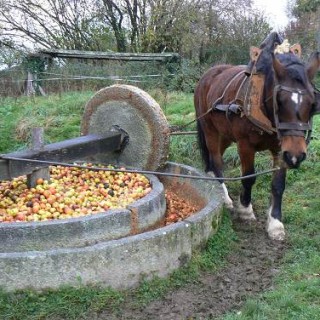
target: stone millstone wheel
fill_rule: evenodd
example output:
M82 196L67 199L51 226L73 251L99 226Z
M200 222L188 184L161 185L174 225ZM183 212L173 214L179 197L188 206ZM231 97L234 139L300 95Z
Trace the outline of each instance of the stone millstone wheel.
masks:
M128 85L115 85L99 90L86 104L81 126L81 135L94 134L102 134L114 130L114 126L118 126L129 135L129 141L121 152L115 152L100 156L96 161L109 162L146 170L156 170L166 162L168 154L170 133L169 125L158 103L148 94L142 90L136 87Z

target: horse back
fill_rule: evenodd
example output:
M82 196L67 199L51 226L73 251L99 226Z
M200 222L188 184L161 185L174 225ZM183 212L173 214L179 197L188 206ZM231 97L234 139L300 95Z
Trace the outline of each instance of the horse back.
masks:
M194 97L194 102L197 116L199 116L208 110L212 105L218 98L222 97L220 102L224 102L228 103L234 99L236 95L241 82L245 76L243 72L245 70L245 66L236 66L225 64L220 65L216 65L207 70L204 74L200 79L196 87ZM238 77L236 76L241 73L243 74Z

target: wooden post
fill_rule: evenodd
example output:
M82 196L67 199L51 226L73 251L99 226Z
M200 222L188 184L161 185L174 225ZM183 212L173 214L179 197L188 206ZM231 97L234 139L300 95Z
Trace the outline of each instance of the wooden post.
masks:
M44 167L35 170L30 174L27 175L27 184L28 188L32 188L36 186L38 178L42 178L44 180L49 180L50 176L49 167ZM37 127L32 129L32 150L36 151L40 151L43 149L44 145L44 132L43 128Z
M35 94L35 90L33 84L33 75L32 73L28 71L27 76L26 84L25 93L27 96L30 96Z

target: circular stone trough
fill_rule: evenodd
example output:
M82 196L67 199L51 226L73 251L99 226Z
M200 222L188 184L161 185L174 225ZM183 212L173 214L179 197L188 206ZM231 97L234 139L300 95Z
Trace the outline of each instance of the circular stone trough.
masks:
M160 179L165 187L171 189L185 199L191 200L201 205L202 209L183 221L149 231L143 231L156 224L163 218L163 189L162 184L157 182L157 178L152 177L153 193L158 195L150 200L151 194L133 203L128 210L135 213L126 215L126 211L116 212L111 211L93 216L66 220L62 222L13 223L1 225L0 286L9 291L29 288L40 290L68 285L72 286L85 285L100 285L117 289L124 289L137 286L142 279L150 279L155 276L164 277L176 269L186 264L190 259L193 252L203 246L211 235L215 233L219 225L222 206L222 190L218 183L206 180L199 180L166 176ZM178 174L203 176L203 174L191 167L173 163L167 163L162 171ZM132 235L137 232L141 233Z

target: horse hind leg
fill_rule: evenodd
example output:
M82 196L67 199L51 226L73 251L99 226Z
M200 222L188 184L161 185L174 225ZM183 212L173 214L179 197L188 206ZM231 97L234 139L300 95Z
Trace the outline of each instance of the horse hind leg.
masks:
M242 186L242 190L240 196L239 202L237 208L237 212L240 219L247 221L256 220L251 201L251 196L252 188L256 180L255 176L250 178L246 178L241 180ZM244 177L248 175L254 174L255 170L254 167L254 158L255 152L249 147L244 143L238 142L238 152L241 160L242 176Z
M222 156L227 147L231 144L231 141L220 139L212 140L211 139L208 141L214 141L218 140L218 143L212 143L208 144L208 148L210 156L209 157L209 164L207 167L207 173L213 177L223 178L223 160ZM233 201L230 196L226 185L224 181L220 180L221 187L224 193L224 203L226 207L230 210L234 209Z
M201 155L203 160L205 164L205 172L209 175L213 177L223 178L223 161L222 156L225 150L232 142L221 138L217 130L213 127L209 128L199 120L197 122L198 139ZM224 194L224 203L228 209L233 209L233 201L229 195L227 188L223 180L219 180L220 184L221 183Z

